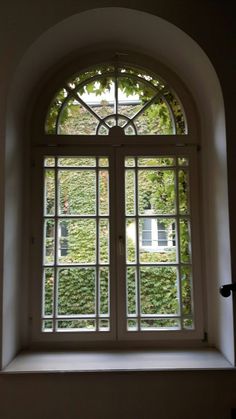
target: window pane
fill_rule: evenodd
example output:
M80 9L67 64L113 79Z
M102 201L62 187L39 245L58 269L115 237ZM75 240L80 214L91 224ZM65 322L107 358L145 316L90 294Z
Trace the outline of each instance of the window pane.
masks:
M55 171L53 170L45 170L44 179L45 184L44 188L45 192L45 198L44 207L45 215L54 215L55 213Z
M54 263L55 255L55 223L53 219L47 219L45 220L44 231L44 264L46 265L50 265Z
M45 268L47 269L44 269L44 275L43 294L43 316L52 316L53 314L53 307L54 281L54 269L49 268Z
M58 127L58 134L63 135L96 135L96 129L98 122L97 118L90 112L74 99L70 99L67 103L60 115Z
M59 215L96 215L96 174L95 170L59 170L58 174L59 182Z
M174 133L172 119L168 108L164 101L159 100L159 102L151 105L146 109L136 118L134 122L137 129L138 135L168 135Z
M133 170L126 170L125 173L125 199L126 211L126 215L134 215L136 214L135 201L135 194L136 196L135 189L135 171Z
M145 319L141 320L141 329L142 331L149 330L147 331L166 330L179 330L180 328L180 320L178 319L170 319L166 318L168 319Z
M109 263L109 223L108 219L100 219L99 226L99 262L103 264L105 264Z
M75 157L71 156L73 157L62 157L58 158L58 166L61 167L95 167L96 165L96 158L94 157L90 157L86 156L82 157Z
M68 220L62 219L64 220L59 220L58 227L59 248L58 249L58 262L61 264L79 263L83 264L90 263L96 263L96 220L92 219L73 219Z
M167 266L169 267L140 267L140 292L141 314L149 315L166 314L177 314L179 311L179 301L177 281L178 281L177 274L177 269L174 267Z
M187 263L191 262L191 244L190 239L191 235L190 230L190 221L187 219L181 219L179 223L180 227L180 246L181 262L186 263Z
M159 157L154 156L150 157L140 157L136 160L138 160L138 166L141 167L157 167L174 166L175 164L175 158L165 157Z
M177 260L176 242L175 235L176 227L176 223L174 219L166 218L156 219L158 218L139 218L139 257L140 263L163 263L176 262Z
M134 263L136 262L137 254L137 249L136 230L136 223L135 219L127 219L126 222L126 259L127 263Z
M127 308L127 314L130 315L137 315L137 275L136 268L132 267L133 268L129 267L128 269L127 267L126 280L126 288Z
M127 330L132 332L133 331L137 331L138 329L138 321L133 319L128 319L127 322Z
M64 268L58 270L58 315L87 315L96 313L95 293L96 287L96 277L94 268Z
M99 160L99 166L102 167L107 167L109 166L109 162L108 158L104 157L100 157Z
M184 315L191 315L192 313L192 276L191 267L189 266L182 266L181 269L181 280L182 300L182 310Z
M54 98L53 101L50 106L47 116L45 126L45 130L47 134L56 134L56 125L58 114L68 94L68 93L63 87L57 94Z
M102 170L104 171L99 171L99 214L102 215L108 215L109 213L109 175L107 170Z
M71 332L69 331L78 332L84 332L95 331L95 320L83 319L85 320L61 320L57 321L57 331L62 332Z
M153 215L170 214L174 214L176 210L175 176L175 172L172 170L138 170L138 190L139 210L139 214L143 215L148 213Z
M107 332L110 331L110 321L108 320L103 319L99 321L99 331Z
M49 320L44 320L42 323L42 331L45 332L52 332L53 330L53 321Z
M179 188L179 212L182 214L188 214L189 212L189 183L188 172L185 170L179 170L178 174Z
M104 315L108 317L110 309L109 294L109 269L105 267L101 268L100 267L99 274L99 311L100 315Z

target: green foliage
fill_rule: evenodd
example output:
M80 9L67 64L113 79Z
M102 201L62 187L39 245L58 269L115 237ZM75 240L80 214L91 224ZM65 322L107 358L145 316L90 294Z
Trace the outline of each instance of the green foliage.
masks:
M96 315L96 289L99 290L99 312L103 315L108 315L109 309L109 290L108 267L100 267L99 276L96 280L96 269L88 265L97 263L96 235L97 233L96 220L87 216L95 216L97 211L101 215L106 217L108 213L108 170L104 167L99 169L99 197L97 201L97 178L93 158L80 158L77 168L69 168L78 161L73 158L60 158L58 193L59 215L64 216L59 221L61 235L59 239L58 262L68 266L64 268L59 268L57 293L58 297L58 315ZM157 158L140 160L140 164L147 165L146 171L139 167L138 183L139 195L139 212L145 216L146 211L151 208L154 214L173 214L173 218L162 218L162 221L170 231L174 220L176 196L176 174L178 178L179 202L179 211L182 217L179 224L181 261L187 264L181 268L182 311L184 315L191 315L192 311L191 278L191 259L189 229L189 223L185 215L189 213L188 192L188 173L186 169L171 170L172 159L162 158L158 163L166 167L154 169L147 167L157 164ZM169 265L155 266L155 264L176 262L176 248L155 252L151 252L140 248L140 259L142 264L154 262L153 266L140 266L140 305L142 314L146 315L159 314L166 315L179 313L180 308L178 285L177 268ZM108 218L102 218L98 226L99 236L99 259L102 264L109 263L109 253L108 249L109 235ZM53 315L54 269L47 267L44 284L44 315ZM135 314L137 310L137 280L134 266L127 269L128 314ZM53 169L46 169L46 196L45 205L48 213L53 217L55 202L55 179ZM126 213L130 215L134 214L135 203L134 172L130 166L126 171ZM54 221L51 217L47 222L47 261L53 263L54 257ZM127 257L130 263L134 263L137 257L134 240L127 235ZM60 323L62 328L75 328L80 326L73 320ZM160 327L173 327L173 320L163 320ZM83 320L83 327L94 328L94 322ZM88 266L69 268L70 263L82 263ZM140 238L142 229L142 217L140 217ZM132 227L134 220L131 218L128 225ZM143 327L151 327L147 320ZM67 214L73 218L66 218ZM79 214L83 218L76 218ZM153 328L157 323L153 322Z
M50 106L46 122L46 132L49 134L55 134L57 129L60 134L66 134L73 135L77 134L90 135L95 135L99 119L95 117L92 113L76 101L75 96L79 95L80 99L85 100L88 95L96 95L101 106L94 106L93 110L100 118L104 118L114 113L114 104L108 107L104 98L108 92L115 89L116 80L113 66L102 65L84 72L69 81L65 87L58 92ZM117 86L120 92L129 98L137 97L140 104L124 106L118 102L119 114L127 116L132 119L135 115L144 105L149 104L138 117L133 120L135 124L139 135L153 135L172 134L174 129L168 106L173 109L177 130L177 134L185 134L185 125L184 116L180 105L176 97L169 91L166 88L162 96L153 101L156 95L164 88L164 84L160 80L156 80L151 76L146 74L140 70L128 68L120 68L117 80ZM66 98L73 89L73 97L65 102ZM126 134L131 134L130 129L127 129ZM60 112L60 119L57 118Z

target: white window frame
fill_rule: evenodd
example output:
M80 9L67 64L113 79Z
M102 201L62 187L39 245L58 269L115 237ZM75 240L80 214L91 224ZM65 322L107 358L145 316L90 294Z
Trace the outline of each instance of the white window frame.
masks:
M193 145L182 146L174 145L169 146L158 145L158 137L152 138L153 145L137 146L135 141L140 142L140 135L136 138L132 137L133 146L130 145L130 138L109 136L110 146L107 145L107 138L99 137L101 145L97 145L98 137L88 139L90 146L84 147L82 138L73 136L73 141L77 138L78 146L35 147L33 154L34 163L33 192L34 214L32 222L33 239L32 250L32 264L33 288L32 301L38 302L31 307L32 327L32 342L75 342L79 344L97 342L104 344L122 345L129 341L134 342L152 343L163 341L200 341L203 337L202 277L201 271L199 233L198 228L199 224L197 158L197 147ZM42 284L41 264L42 246L42 223L38 221L42 218L43 186L43 156L55 156L57 155L65 156L90 155L109 156L113 163L110 168L111 184L115 179L119 179L116 189L111 187L110 192L111 211L113 215L111 226L111 234L114 238L111 242L111 276L117 280L111 282L111 321L115 327L109 332L65 332L49 333L41 332L41 306ZM191 163L190 190L190 205L192 213L192 227L193 273L194 281L193 285L195 330L126 332L126 300L124 264L124 252L120 252L119 237L125 237L124 224L121 211L117 211L117 202L124 207L124 176L120 176L120 171L123 166L123 160L125 155L185 156L189 158ZM55 136L57 142L61 139Z

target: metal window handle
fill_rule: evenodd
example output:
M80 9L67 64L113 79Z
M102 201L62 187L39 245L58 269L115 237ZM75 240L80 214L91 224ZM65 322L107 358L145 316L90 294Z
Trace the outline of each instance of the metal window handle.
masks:
M220 294L224 297L229 297L231 295L231 291L234 292L236 291L236 283L231 283L233 284L228 284L221 286L219 292L220 290Z
M123 256L124 252L124 240L123 236L119 236L118 239L119 252L120 256Z

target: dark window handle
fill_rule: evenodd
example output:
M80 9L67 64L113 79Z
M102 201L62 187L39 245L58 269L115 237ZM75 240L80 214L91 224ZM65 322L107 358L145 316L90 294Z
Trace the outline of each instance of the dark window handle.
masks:
M231 291L234 292L236 291L236 283L231 283L233 284L228 284L221 286L219 292L220 290L220 294L224 297L229 297L231 295Z

